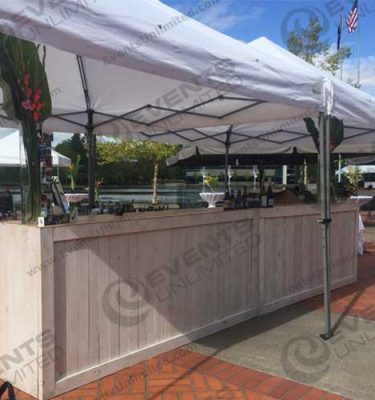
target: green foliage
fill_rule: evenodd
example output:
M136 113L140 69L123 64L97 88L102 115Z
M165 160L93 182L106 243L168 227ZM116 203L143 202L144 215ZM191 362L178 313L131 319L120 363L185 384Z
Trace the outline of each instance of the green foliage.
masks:
M73 172L74 176L73 178L74 182L73 186L80 185L87 185L88 177L87 178L88 162L86 144L83 136L79 134L74 134L71 138L60 143L56 146L55 150L58 152L71 159L73 168L76 170ZM73 191L72 184L72 179L71 170L67 170L65 178L70 182L71 188Z
M98 174L103 177L106 183L121 184L125 183L148 182L152 181L154 170L156 164L160 165L160 175L164 177L179 178L180 176L176 168L167 168L164 161L169 157L177 153L180 149L180 145L171 145L147 141L137 141L133 140L123 141L117 140L115 141L98 141L97 145L98 167Z
M343 121L335 117L331 116L330 119L330 151L332 151L343 141L344 137L344 126ZM320 149L319 144L319 131L315 124L314 120L310 118L305 118L304 120L306 127L307 131L311 134L318 153Z
M98 142L97 147L98 147L99 163L102 165L126 161L150 161L154 163L159 163L166 160L169 157L177 153L180 149L180 145L169 145L167 144L149 141L144 141L128 140L126 141Z
M317 150L319 153L319 131L315 125L315 123L313 119L311 118L305 118L304 120L308 133L310 133L312 137Z
M328 41L321 40L322 31L322 27L318 18L311 16L308 26L299 33L293 30L289 35L287 43L289 51L299 57L323 70L328 71L334 74L338 71L343 61L351 56L351 51L349 47L341 47L341 49L333 54L329 54L330 47Z
M72 162L68 168L68 175L69 177L71 190L74 191L76 187L78 172L80 168L80 163L81 157L78 153L76 160L72 161Z
M0 85L3 90L5 108L8 115L28 124L41 122L48 118L51 114L51 98L49 90L48 82L44 66L39 56L39 45L9 36L0 33L0 58L1 76Z
M5 110L9 116L18 119L22 124L24 146L26 151L29 186L26 211L25 222L36 222L40 212L41 189L40 184L40 173L39 142L38 135L40 124L51 115L51 97L44 65L39 56L39 46L29 42L0 33L0 86L3 91Z
M362 179L362 177L360 169L356 166L349 165L348 167L348 171L344 174L346 182L345 185L350 195L356 195L358 191L359 184Z
M210 175L207 175L204 180L204 184L208 186L210 188L211 192L215 192L219 183L219 177Z

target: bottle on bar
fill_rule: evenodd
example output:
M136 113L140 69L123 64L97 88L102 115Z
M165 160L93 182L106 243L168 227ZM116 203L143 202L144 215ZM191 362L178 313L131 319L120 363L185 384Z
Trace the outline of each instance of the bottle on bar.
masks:
M242 196L242 208L247 208L247 204L248 196L247 186L244 186Z
M224 205L224 210L229 210L230 208L230 196L229 191L227 191L225 192Z
M262 180L260 189L259 196L260 204L261 208L267 208L268 203L267 198L267 192L265 188L264 181L265 180Z
M240 190L238 190L237 195L235 201L235 207L236 209L240 209L242 205L242 195Z
M270 208L274 207L274 195L272 189L272 184L271 180L269 180L267 192L267 207Z
M235 209L235 196L233 188L231 191L230 198L230 209L233 210Z

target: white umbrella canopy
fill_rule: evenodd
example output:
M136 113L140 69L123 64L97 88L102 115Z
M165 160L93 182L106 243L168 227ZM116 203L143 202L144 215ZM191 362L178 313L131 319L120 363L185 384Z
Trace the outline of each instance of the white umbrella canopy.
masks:
M53 116L45 124L45 131L85 132L92 129L94 133L112 135L121 134L130 135L134 132L143 132L142 138L158 138L164 141L184 142L177 133L164 135L159 132L198 127L249 122L253 123L297 117L303 114L316 115L321 103L322 76L317 73L306 74L296 69L293 73L261 50L251 50L244 44L215 31L185 16L156 0L105 0L87 1L85 6L78 6L75 0L60 2L57 6L43 1L43 13L29 0L5 0L0 3L0 31L47 45L46 52L46 65L53 101ZM61 19L62 14L67 17L53 27L48 21Z
M355 165L354 168L358 168L359 169L361 174L375 173L375 165ZM348 173L352 167L348 166L347 166L336 171L337 176L339 174Z
M311 142L309 146L292 147L285 147L281 146L268 148L263 146L260 148L254 146L252 147L244 145L242 146L231 146L228 151L228 155L275 155L276 158L281 155L310 154L317 154L316 148L311 139ZM201 146L188 146L166 160L167 166L173 166L179 162L184 161L196 156L198 154L201 156L223 156L223 163L226 152L225 148ZM374 160L375 154L375 148L368 145L351 145L341 144L332 152L335 154L350 155L350 157L356 157L373 154L372 155L369 160ZM358 158L364 160L364 157Z
M4 129L0 129L0 167L15 167L26 164L25 158L25 154L23 146L24 145L20 146L20 138L19 131L10 130ZM52 158L53 166L60 167L67 167L71 164L71 160L56 151L52 150Z

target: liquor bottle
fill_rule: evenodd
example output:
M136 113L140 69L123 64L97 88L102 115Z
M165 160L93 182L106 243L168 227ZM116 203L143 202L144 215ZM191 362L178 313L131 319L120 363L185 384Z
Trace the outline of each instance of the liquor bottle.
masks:
M261 208L267 208L267 203L268 205L267 198L267 192L265 188L264 181L262 181L259 195L260 203Z
M231 191L230 198L230 209L233 210L235 209L235 196L233 188Z
M267 207L271 208L274 207L274 195L272 190L272 186L271 183L269 183L267 193Z
M230 198L229 191L227 191L225 192L224 203L224 210L229 210L230 208Z
M242 191L238 190L235 202L235 207L236 209L240 209L242 205L242 197L241 192Z
M243 190L242 199L242 206L243 208L247 208L247 201L248 197L247 186L244 186Z

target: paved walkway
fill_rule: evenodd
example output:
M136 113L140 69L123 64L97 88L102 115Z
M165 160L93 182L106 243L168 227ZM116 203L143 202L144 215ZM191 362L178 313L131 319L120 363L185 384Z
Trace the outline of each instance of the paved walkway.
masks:
M326 344L317 338L323 327L321 296L262 317L254 319L187 346L154 358L58 397L67 400L118 400L122 399L137 400L237 400L342 400L346 399L363 400L375 399L374 365L375 360L375 244L366 247L370 253L360 258L359 279L357 283L335 291L333 295L334 318L338 323L335 339ZM303 349L297 347L292 356L288 352L301 341L311 356L308 360L303 358ZM32 400L25 393L17 392L17 400Z

